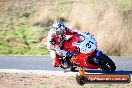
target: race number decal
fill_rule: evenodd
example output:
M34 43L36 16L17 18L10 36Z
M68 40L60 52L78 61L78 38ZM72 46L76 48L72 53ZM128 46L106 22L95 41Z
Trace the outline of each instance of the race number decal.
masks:
M85 33L81 35L83 35L83 40L82 41L77 43L75 42L72 43L73 45L79 47L80 48L80 52L83 53L90 53L94 50L96 49L96 41L92 35L86 35Z
M89 34L82 33L82 37L81 38L82 38L82 41L81 42L73 42L72 45L76 46L80 48L80 51L81 53L91 53L94 50L96 49L96 41L95 38L91 35ZM82 37L83 37L83 38Z
M92 44L95 44L93 42L89 41L86 45L86 47L91 48Z

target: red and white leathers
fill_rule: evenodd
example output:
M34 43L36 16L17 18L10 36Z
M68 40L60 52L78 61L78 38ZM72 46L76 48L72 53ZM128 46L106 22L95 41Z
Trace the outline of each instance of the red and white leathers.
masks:
M49 32L48 31L47 42L47 49L49 50L50 54L54 67L57 67L61 65L61 63L59 59L59 56L66 56L67 51L61 49L60 47L61 47L63 43L63 39L62 41L56 34L56 31L55 30L51 28ZM64 28L66 29L63 31L65 31L64 35L74 35L78 34L78 32L77 34L78 30L72 30L68 28ZM52 44L51 41L54 37L55 41L55 44Z

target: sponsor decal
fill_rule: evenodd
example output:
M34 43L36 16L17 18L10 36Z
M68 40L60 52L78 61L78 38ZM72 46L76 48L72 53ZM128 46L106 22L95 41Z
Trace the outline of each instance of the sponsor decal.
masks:
M122 82L126 83L130 83L131 81L131 76L127 74L86 74L85 77L85 81L88 82L104 82L102 83L107 82L107 83L110 82L116 83L114 82L118 83L122 83Z

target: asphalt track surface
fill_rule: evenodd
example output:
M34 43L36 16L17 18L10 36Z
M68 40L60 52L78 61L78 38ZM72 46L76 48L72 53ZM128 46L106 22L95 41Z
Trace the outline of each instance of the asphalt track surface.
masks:
M0 56L0 70L4 69L13 70L13 69L24 70L24 71L29 70L38 71L36 70L41 71L53 71L51 72L58 71L64 71L64 70L60 68L56 68L52 66L52 64L51 60L49 56ZM132 75L132 57L110 57L115 63L117 68L115 73L124 74L128 74ZM90 73L101 73L103 72L99 69L95 69L93 70L89 69L84 70Z

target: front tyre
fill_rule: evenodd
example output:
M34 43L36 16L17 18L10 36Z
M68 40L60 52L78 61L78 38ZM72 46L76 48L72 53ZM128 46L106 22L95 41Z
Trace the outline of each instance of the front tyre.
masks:
M74 72L77 67L72 67L71 66L70 71Z
M101 69L105 72L107 73L111 73L115 72L116 68L115 64L107 55L103 54L102 53L99 57L99 65L100 69Z
M64 70L69 70L73 72L74 72L77 67L70 66L70 67L62 65L60 67Z

